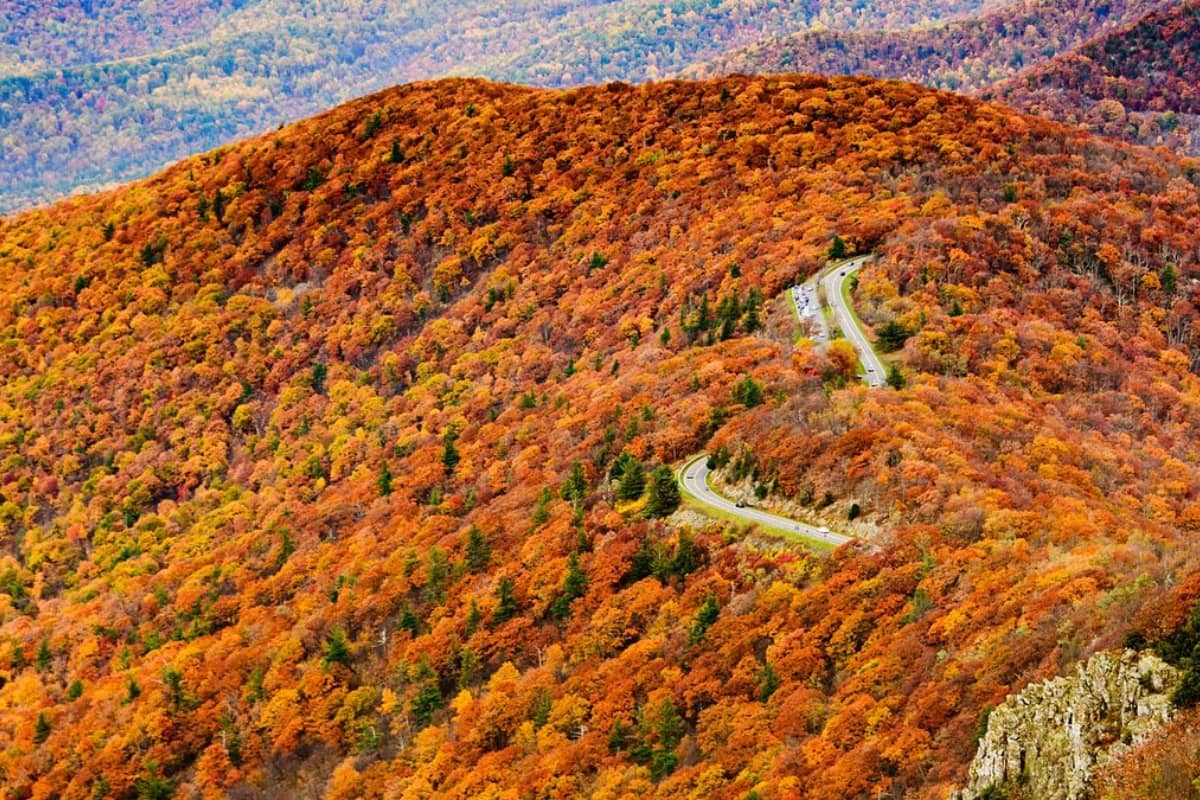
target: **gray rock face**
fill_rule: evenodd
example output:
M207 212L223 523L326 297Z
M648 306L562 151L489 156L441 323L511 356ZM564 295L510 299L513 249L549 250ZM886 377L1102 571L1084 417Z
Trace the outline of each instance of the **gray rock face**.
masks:
M1027 687L990 712L986 731L971 766L968 787L950 796L955 800L976 800L989 797L1028 797L1043 800L1083 800L1090 796L1091 779L1096 767L1127 746L1139 742L1170 718L1172 710L1168 697L1180 678L1177 670L1151 653L1128 650L1099 653L1076 668L1075 673Z

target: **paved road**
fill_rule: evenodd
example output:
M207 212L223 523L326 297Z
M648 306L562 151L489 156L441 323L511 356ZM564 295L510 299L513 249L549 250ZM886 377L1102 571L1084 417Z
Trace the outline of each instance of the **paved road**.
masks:
M813 526L751 507L738 507L735 502L723 497L708 486L707 478L710 471L707 466L707 454L702 454L684 465L681 471L683 488L686 493L706 504L750 522L755 522L794 532L799 535L835 546L839 546L852 540L852 537L830 531L826 528Z
M853 346L863 366L867 384L874 388L882 387L885 383L886 377L885 367L872 347L865 333L856 321L853 314L846 304L842 292L843 284L869 260L869 256L861 256L830 270L821 280L827 301L832 311L834 319L845 337Z
M790 290L792 301L799 317L813 324L813 337L820 346L829 342L829 330L820 307L818 286L822 286L835 321L857 353L865 371L866 382L872 389L885 385L885 368L845 301L842 292L843 284L869 260L869 256L861 256L844 263ZM703 454L686 463L679 474L684 492L701 502L746 521L764 524L836 546L852 541L852 537L750 507L738 507L736 503L719 494L708 486L707 454Z

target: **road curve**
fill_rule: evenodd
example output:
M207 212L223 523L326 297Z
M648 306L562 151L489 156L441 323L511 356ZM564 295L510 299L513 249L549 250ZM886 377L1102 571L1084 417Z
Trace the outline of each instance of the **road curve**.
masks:
M845 302L842 290L843 284L869 260L870 256L861 256L833 268L821 279L825 292L826 300L830 307L835 321L848 341L852 344L863 366L867 384L873 388L883 387L886 379L886 369L871 345L865 333L858 323L854 315Z
M869 260L871 256L860 256L829 269L825 275L815 277L803 285L792 287L790 297L799 318L810 320L815 327L815 339L822 345L829 341L829 333L819 306L817 286L822 286L835 322L855 350L863 366L866 382L872 388L881 388L885 383L885 368L853 313L846 304L842 291L845 282ZM751 507L741 507L713 490L708 484L707 454L702 454L685 463L678 475L683 491L699 502L746 521L763 524L837 547L851 541L851 537Z
M749 522L759 523L794 533L799 536L828 544L836 547L851 541L852 537L847 536L758 509L749 507L738 507L735 503L716 492L708 485L707 478L710 471L707 465L707 454L702 454L686 463L680 471L682 485L684 492L704 504Z

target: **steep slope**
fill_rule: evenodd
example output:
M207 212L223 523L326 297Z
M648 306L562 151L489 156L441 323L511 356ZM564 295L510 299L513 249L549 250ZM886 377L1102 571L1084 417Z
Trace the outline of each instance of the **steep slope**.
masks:
M938 797L963 782L983 708L1122 639L1139 612L1167 620L1184 600L1169 589L1200 566L1198 316L1200 193L1183 164L993 106L896 82L780 77L546 91L454 80L392 89L258 139L191 159L148 181L0 223L0 763L5 789L15 797L712 797ZM883 533L824 560L736 530L645 517L663 506L654 468L704 449L762 489L813 505L830 520L860 515ZM820 267L836 234L847 250L879 254L859 275L855 308L899 353L907 388L866 391L836 345L821 354L795 338L776 293Z
M1097 132L1142 144L1167 146L1184 153L1200 156L1200 3L1191 0L1149 15L1129 26L1011 78L983 94L1024 110L1073 124L1081 124Z
M1144 17L1148 11L1164 4L1156 0L1036 0L1003 4L981 15L920 29L800 32L759 42L747 48L727 53L711 62L691 68L684 73L694 77L741 73L813 72L823 74L862 74L907 80L934 87L970 93L984 90L999 80L1075 47L1105 32L1120 29Z
M806 29L817 24L842 28L910 25L973 11L982 0L915 0L898 4L867 4L838 0L793 3L768 0L740 3L575 0L506 2L366 0L353 4L288 0L242 0L191 4L160 0L125 5L102 0L55 0L46 4L13 0L0 7L0 40L10 44L0 55L0 214L78 191L143 176L174 160L298 119L354 97L398 83L453 74L555 86L658 78L773 32Z

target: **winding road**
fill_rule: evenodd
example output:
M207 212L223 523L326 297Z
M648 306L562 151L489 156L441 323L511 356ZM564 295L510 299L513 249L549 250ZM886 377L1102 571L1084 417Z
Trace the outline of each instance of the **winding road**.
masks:
M687 493L705 504L749 522L754 522L791 532L803 537L826 543L836 547L851 541L852 537L832 532L828 528L814 526L748 506L739 507L736 503L720 495L709 486L707 480L710 471L707 465L707 454L701 454L685 464L680 472L682 485Z
M825 290L825 295L837 324L846 338L853 346L865 371L866 382L872 389L884 386L886 375L886 370L882 362L871 346L867 337L853 312L846 303L842 289L845 283L869 260L870 256L861 256L831 269L820 279Z
M814 330L813 337L820 345L828 344L830 336L827 323L821 310L818 287L822 288L834 320L858 355L867 385L872 388L879 388L885 385L886 370L853 312L847 304L842 290L847 280L870 260L870 256L860 256L837 265L814 277L804 284L792 287L790 297L800 318L812 322ZM756 523L837 547L851 541L853 537L744 505L740 506L712 489L708 483L707 454L702 454L687 461L677 475L683 492L700 503L748 522Z

